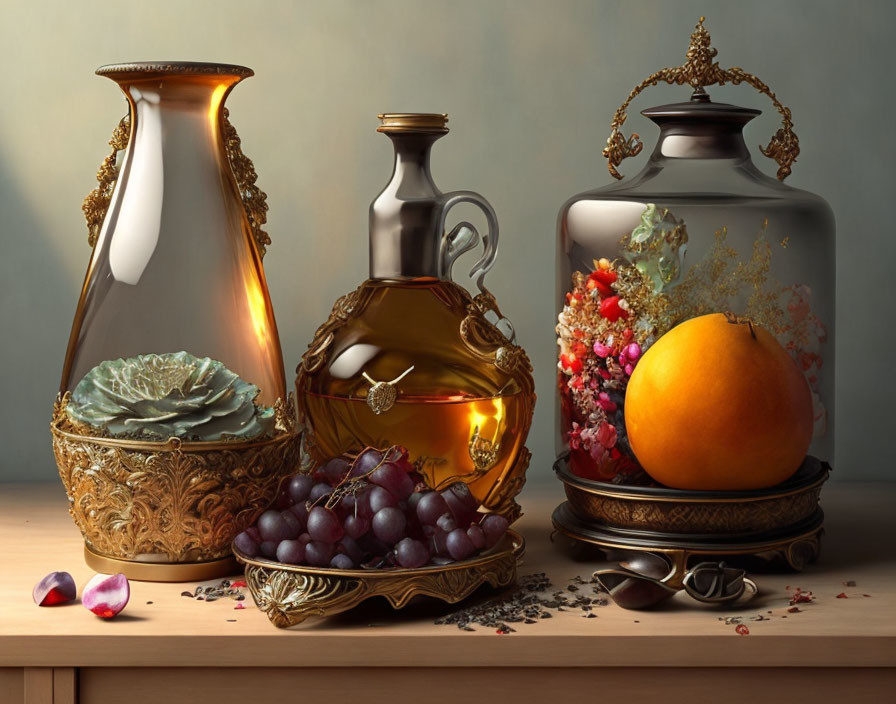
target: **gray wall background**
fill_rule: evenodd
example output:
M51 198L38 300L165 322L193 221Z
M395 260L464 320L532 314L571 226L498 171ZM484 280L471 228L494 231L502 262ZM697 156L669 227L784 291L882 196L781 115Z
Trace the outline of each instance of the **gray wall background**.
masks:
M839 242L837 346L837 479L895 479L890 452L894 423L894 265L896 258L893 210L895 141L893 128L896 2L764 1L758 2L553 0L256 2L214 1L131 3L1 0L0 59L4 67L0 121L0 481L43 480L56 477L47 427L77 297L89 256L80 206L126 104L113 82L92 75L100 64L132 60L199 60L237 62L253 67L258 75L236 88L227 105L270 200L269 232L274 240L265 261L290 381L298 358L335 299L365 277L367 206L390 175L390 144L375 132L378 111L448 111L452 133L435 148L434 173L443 190L474 189L489 198L501 219L502 250L489 284L534 361L540 400L529 444L534 454L529 483L553 486L554 236L556 213L567 196L609 181L601 154L613 112L635 84L656 68L681 64L694 23L704 13L722 66L739 65L763 78L792 110L803 150L789 182L827 197L837 217ZM764 143L778 126L767 102L746 87L711 88L713 99L761 108L765 113L748 127L748 144ZM633 110L689 97L686 88L657 87L636 103ZM627 126L651 142L657 130L634 113ZM756 161L770 174L773 164L756 153ZM643 157L623 169L633 175ZM474 210L456 215L476 219Z

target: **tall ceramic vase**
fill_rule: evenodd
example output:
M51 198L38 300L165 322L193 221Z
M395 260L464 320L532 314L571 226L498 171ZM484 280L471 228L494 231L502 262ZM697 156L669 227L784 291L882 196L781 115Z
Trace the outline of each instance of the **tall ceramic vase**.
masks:
M131 578L162 581L210 578L232 570L230 541L274 500L280 479L298 465L298 437L286 391L280 343L261 262L270 239L262 228L267 208L265 194L255 186L256 173L227 117L224 101L234 85L254 73L245 67L202 63L135 63L101 67L97 73L116 81L128 100L129 112L113 133L113 150L98 172L99 185L84 201L92 253L76 311L51 427L57 464L68 495L71 513L84 536L86 561L99 572L123 572Z

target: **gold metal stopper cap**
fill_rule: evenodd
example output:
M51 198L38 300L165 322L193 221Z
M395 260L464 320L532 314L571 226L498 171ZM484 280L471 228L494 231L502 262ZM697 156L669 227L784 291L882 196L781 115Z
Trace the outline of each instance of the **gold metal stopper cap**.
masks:
M377 128L377 132L388 133L413 132L424 132L444 134L450 130L447 126L448 118L447 114L427 113L385 113L377 115L382 124Z

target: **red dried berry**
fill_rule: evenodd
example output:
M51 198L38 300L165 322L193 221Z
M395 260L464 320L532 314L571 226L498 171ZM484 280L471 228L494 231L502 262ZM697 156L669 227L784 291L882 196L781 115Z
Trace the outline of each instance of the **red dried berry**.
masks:
M600 308L600 315L611 322L615 322L621 318L626 319L628 316L628 312L619 307L620 298L618 295L605 298L601 301Z
M750 632L748 628L745 624L740 624L735 627L736 632L740 635L749 635Z
M836 598L841 599L843 599L848 598L848 597L843 591L836 596Z

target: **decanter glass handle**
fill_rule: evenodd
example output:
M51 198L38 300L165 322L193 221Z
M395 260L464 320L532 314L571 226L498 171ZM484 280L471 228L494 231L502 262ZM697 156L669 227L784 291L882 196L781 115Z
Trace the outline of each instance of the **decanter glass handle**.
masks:
M480 292L487 293L483 280L494 264L497 253L498 241L498 224L496 215L491 205L480 195L471 191L455 191L444 195L437 231L443 233L440 248L440 265L443 278L450 279L453 265L458 257L474 248L481 240L484 247L484 254L473 266L470 271L470 277L475 281ZM465 221L458 224L449 232L445 233L445 225L450 209L461 203L470 203L482 209L486 219L488 228L486 234L480 234L473 225Z

